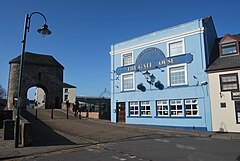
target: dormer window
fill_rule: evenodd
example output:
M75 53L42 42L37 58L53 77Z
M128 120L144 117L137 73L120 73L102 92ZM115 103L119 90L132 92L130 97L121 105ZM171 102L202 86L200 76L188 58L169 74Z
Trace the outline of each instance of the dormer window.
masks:
M231 54L236 54L237 52L237 47L236 42L232 42L230 43L226 43L221 45L221 52L222 56L228 55Z
M238 35L233 35L227 34L220 40L219 44L219 48L220 56L226 56L239 54L239 44L240 40Z

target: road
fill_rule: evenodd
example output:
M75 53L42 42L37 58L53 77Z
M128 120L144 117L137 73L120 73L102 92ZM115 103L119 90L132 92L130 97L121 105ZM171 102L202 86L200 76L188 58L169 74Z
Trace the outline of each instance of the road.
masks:
M41 161L69 161L73 160L88 161L231 161L240 160L240 140L216 139L209 137L203 137L196 135L183 134L185 132L168 133L156 128L121 125L112 124L108 122L85 119L81 120L76 119L73 117L67 120L64 113L61 111L56 111L54 114L54 119L52 120L47 117L51 116L46 111L39 112L39 116L43 124L44 124L58 131L58 135L56 135L52 138L49 132L47 137L43 132L34 136L37 137L43 136L47 139L40 144L41 141L35 141L35 146L48 146L57 145L60 139L59 145L75 145L66 149L57 151L47 152L41 154L26 156L20 160ZM59 135L62 137L57 138L55 137ZM49 140L55 138L52 142ZM30 111L33 115L34 111Z

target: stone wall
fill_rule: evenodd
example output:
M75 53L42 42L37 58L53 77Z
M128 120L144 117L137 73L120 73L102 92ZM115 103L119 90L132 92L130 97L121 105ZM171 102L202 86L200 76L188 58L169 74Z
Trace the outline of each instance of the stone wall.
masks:
M26 107L27 103L28 103L27 96L28 89L35 86L43 89L46 95L46 108L61 108L62 97L63 89L62 85L63 83L63 67L59 65L59 67L54 60L56 59L53 59L53 64L52 66L49 62L49 57L51 56L47 56L46 62L45 64L44 60L40 60L38 61L43 63L32 63L28 61L24 63L23 73L22 88L21 93L22 101L21 103L23 108ZM8 86L8 105L7 105L10 109L14 107L14 97L18 98L17 97L19 74L19 62L12 60L10 63L10 70ZM41 59L45 58L43 57L45 56L41 55ZM35 59L34 62L38 62ZM57 103L59 105L54 105ZM34 55L38 55L36 54L31 54Z

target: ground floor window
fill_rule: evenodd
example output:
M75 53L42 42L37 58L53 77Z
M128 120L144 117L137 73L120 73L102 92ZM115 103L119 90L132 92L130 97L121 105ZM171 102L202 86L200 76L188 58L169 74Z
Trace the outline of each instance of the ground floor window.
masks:
M143 101L140 103L141 111L141 116L151 116L150 106L150 102L148 101Z
M170 100L171 114L173 116L183 116L183 109L182 100Z
M67 101L68 99L68 95L64 95L64 101Z
M138 102L136 101L132 102L129 103L130 109L130 116L138 116L139 115L138 111L139 112L138 106Z
M199 103L198 99L194 98L190 99L186 99L170 100L156 100L155 103L155 109L151 109L156 111L156 116L159 117L198 117L200 116L199 107ZM129 116L136 116L134 117L141 116L151 116L151 112L150 101L139 101L141 102L136 101L133 101L129 102ZM236 106L236 111L238 123L240 123L240 100L239 102L239 106Z
M189 99L185 100L185 106L186 110L185 108L186 114L186 116L195 116L199 115L198 110L198 100L196 99Z
M162 100L164 101L157 101L157 115L160 116L168 116L169 115L168 110L168 101L166 100Z

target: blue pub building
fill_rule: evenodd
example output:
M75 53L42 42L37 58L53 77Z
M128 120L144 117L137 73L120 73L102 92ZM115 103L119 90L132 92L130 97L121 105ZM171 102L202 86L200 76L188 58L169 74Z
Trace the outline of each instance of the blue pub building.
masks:
M212 129L210 105L210 100L208 90L208 79L205 71L210 61L211 52L217 36L213 22L211 17L206 17L183 24L158 31L122 42L116 44L111 46L111 122L124 122L128 124L154 125L166 127L182 128L187 129L211 131Z

